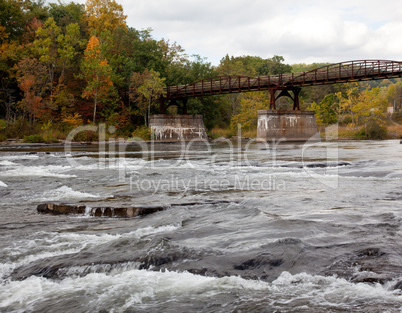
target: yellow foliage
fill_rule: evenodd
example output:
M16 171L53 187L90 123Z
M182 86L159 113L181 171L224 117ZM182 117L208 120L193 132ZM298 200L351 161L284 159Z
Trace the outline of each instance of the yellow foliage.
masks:
M255 92L242 95L240 102L240 113L236 115L232 116L230 124L231 125L231 129L236 130L238 126L238 124L242 124L242 129L246 130L250 130L257 127L258 114L258 110L263 110L268 108L269 100L267 93L263 92Z
M90 31L94 31L98 34L108 30L113 31L118 27L126 28L126 20L127 16L123 14L123 7L114 0L86 0L86 12L89 30Z
M347 90L345 99L340 92L335 95L339 100L339 113L350 117L352 126L355 130L361 125L365 124L370 120L381 124L381 120L384 119L387 106L387 95L382 93L378 87L372 89L366 84L365 89L360 91L357 83L353 83Z
M97 49L99 45L99 39L94 35L89 39L85 52L85 57L87 58L91 58L95 56L92 54L96 54L98 56L100 55L100 51L101 50Z
M78 113L74 113L74 115L68 115L62 119L62 121L70 126L77 127L83 124L83 120L80 114Z

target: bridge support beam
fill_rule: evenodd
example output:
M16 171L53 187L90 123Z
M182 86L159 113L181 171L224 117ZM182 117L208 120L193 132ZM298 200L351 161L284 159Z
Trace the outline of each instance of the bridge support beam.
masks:
M167 105L164 104L164 99L162 98L160 99L161 107L161 111L160 109L161 114L166 114L166 109L171 106L177 106L178 110L178 113L183 114L187 114L187 106L188 98L183 98L171 99ZM162 109L163 107L163 111Z
M284 96L288 97L293 100L293 110L300 110L299 99L299 94L301 90L301 88L295 87L290 87L288 88L271 88L269 89L270 95L270 110L276 110L276 100ZM276 97L276 91L279 91L278 90L282 91ZM292 90L293 96L288 92Z
M314 114L314 111L286 110L259 110L258 113L257 140L262 141L278 141L297 142L316 141L320 141L320 137Z
M149 125L151 130L153 140L159 141L170 142L181 141L204 140L208 139L204 126L202 115L176 115L158 114L150 116L150 121Z

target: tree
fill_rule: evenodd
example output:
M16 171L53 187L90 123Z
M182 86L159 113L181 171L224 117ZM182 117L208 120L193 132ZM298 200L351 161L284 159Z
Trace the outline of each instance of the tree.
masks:
M281 56L276 56L275 54L275 56L269 59L264 60L264 63L258 69L258 75L273 75L289 73L292 71L292 67L288 64L284 64L284 58Z
M346 98L343 97L341 92L339 92L335 94L339 101L339 113L348 115L351 117L352 127L356 129L357 129L358 125L358 120L356 117L356 109L358 93L358 84L356 83L350 83L346 91Z
M58 26L64 29L70 24L74 23L78 23L81 29L86 28L84 23L85 9L85 5L73 2L66 4L60 1L57 3L49 3L49 10L50 16L54 18Z
M149 76L149 72L146 68L143 73L138 72L134 72L131 77L130 81L131 81L129 89L129 94L130 100L134 102L139 111L142 115L144 119L144 124L147 125L147 102L145 98L142 93L140 93L138 89L144 82L145 78Z
M59 35L57 39L58 47L59 61L59 65L61 68L60 80L63 81L64 76L66 68L70 66L72 61L76 56L81 48L85 47L85 41L80 38L80 29L78 23L70 23L66 28L65 34Z
M57 25L53 17L49 17L43 26L38 27L36 31L36 38L33 45L41 63L47 68L50 97L48 100L52 106L56 104L62 115L66 113L66 108L74 99L73 95L67 91L64 83L66 70L71 67L72 62L80 50L84 47L85 43L81 38L80 29L78 23L72 23L67 26L64 31Z
M18 56L16 52L19 46L17 41L9 38L9 34L4 26L0 26L0 103L3 103L5 107L5 113L6 123L7 129L10 122L13 103L15 100L15 96L17 93L17 82L14 76L10 74L10 69L14 67L14 66L18 60Z
M161 78L159 73L153 70L149 71L147 69L142 73L133 73L131 80L130 91L130 97L136 104L138 108L142 114L144 118L145 125L148 126L149 122L150 110L153 103L157 100L163 95L165 95L164 86L165 88L164 78Z
M98 35L107 30L112 32L119 27L126 28L126 20L127 16L123 14L123 7L114 0L86 0L86 11L88 26L90 32L94 31Z
M56 24L53 18L51 16L45 23L43 27L39 27L36 32L37 38L34 42L34 46L39 56L39 60L45 65L48 71L48 75L50 84L50 92L52 96L53 91L54 75L57 67L58 53L58 49L57 40L61 32L61 30Z
M315 115L316 121L319 126L327 126L329 125L337 122L338 118L335 102L335 98L334 94L330 94L326 96L325 96L323 100L318 104L314 101L308 109L311 110L315 111Z
M148 123L145 125L149 125L150 110L151 106L155 100L158 100L162 95L166 95L164 89L165 85L164 83L165 79L164 78L160 78L160 74L159 73L154 71L155 70L151 70L148 75L145 79L142 85L138 88L138 92L142 94L144 98L148 101Z
M4 27L6 32L8 33L11 39L16 39L23 32L25 21L23 9L24 9L22 5L18 1L12 0L0 0L0 26Z
M84 58L81 64L81 72L78 76L86 81L87 85L83 92L82 96L87 99L92 98L94 102L93 117L93 124L96 120L97 107L99 103L106 103L109 98L113 98L115 99L118 97L116 88L114 86L112 79L114 75L113 71L107 59L103 58L99 41L96 36L91 36L84 54Z
M46 104L42 100L43 89L46 84L46 68L36 59L25 58L18 63L18 70L17 74L20 88L23 93L23 98L20 103L20 107L22 108L23 112L28 114L30 124L32 124L36 116L37 117L42 120L46 120L49 116L51 107L46 107Z
M347 98L342 97L341 93L336 94L339 100L339 112L351 116L351 119L353 128L356 129L361 125L367 125L369 122L377 124L381 124L381 122L384 118L388 103L386 94L382 93L380 88L377 87L370 89L367 84L363 90L359 90L357 82L347 89Z
M258 116L258 110L268 109L269 103L269 98L266 93L258 92L251 92L253 93L242 94L240 102L240 110L239 114L232 116L230 124L232 129L236 130L239 124L241 124L243 129L247 130L251 130L257 126Z

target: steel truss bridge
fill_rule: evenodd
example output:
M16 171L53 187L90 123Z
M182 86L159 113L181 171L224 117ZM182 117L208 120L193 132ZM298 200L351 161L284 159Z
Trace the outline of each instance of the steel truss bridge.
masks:
M387 60L357 60L337 63L321 67L305 72L253 77L233 75L220 76L197 81L193 83L184 85L170 86L165 88L166 95L161 99L161 110L163 114L166 107L172 105L178 105L177 100L182 102L183 113L186 114L186 102L189 97L196 97L223 94L268 90L271 96L270 105L271 111L276 109L275 103L277 99L283 96L290 97L293 101L293 110L300 110L299 103L299 94L301 87L339 83L402 77L402 62ZM170 104L164 106L168 100ZM292 90L292 94L288 93Z

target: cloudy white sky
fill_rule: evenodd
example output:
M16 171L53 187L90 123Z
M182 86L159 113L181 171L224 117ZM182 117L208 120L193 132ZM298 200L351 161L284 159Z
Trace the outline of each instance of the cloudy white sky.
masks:
M155 39L166 38L181 45L188 54L199 54L216 66L227 53L231 56L251 55L267 58L277 55L282 55L287 63L337 62L358 59L383 59L402 60L402 8L400 0L265 0L132 0L115 0L123 5L128 25L137 29L152 28ZM81 4L86 0L79 0Z

